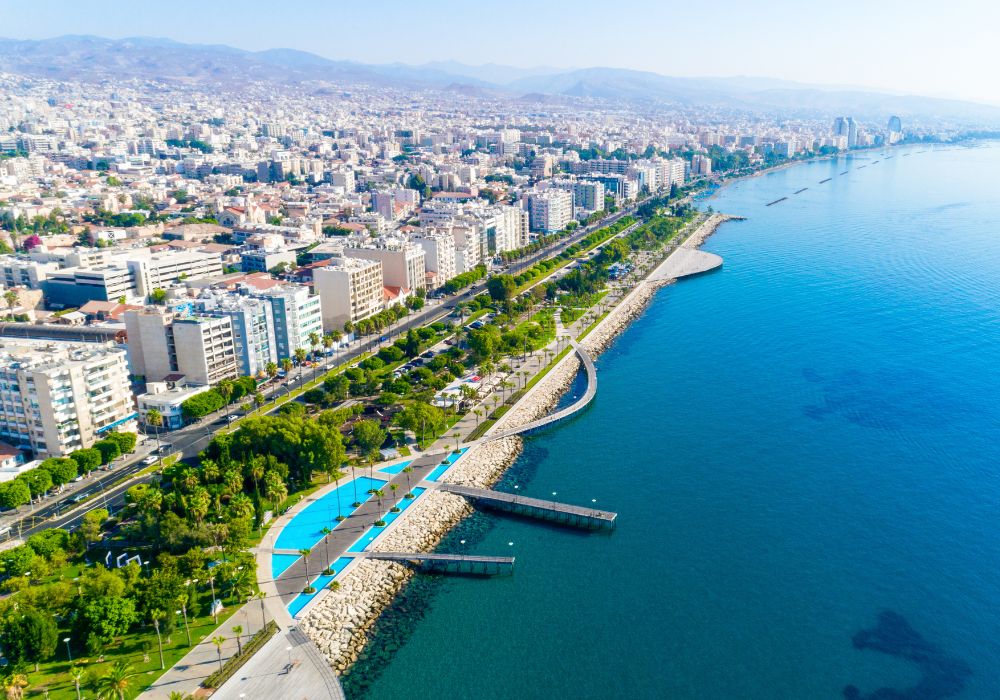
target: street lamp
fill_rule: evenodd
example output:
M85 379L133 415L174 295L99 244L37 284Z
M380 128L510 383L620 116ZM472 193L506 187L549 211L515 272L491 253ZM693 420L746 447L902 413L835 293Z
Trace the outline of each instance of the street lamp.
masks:
M71 638L67 637L62 639L66 645L68 661L71 663L72 662L72 658L70 646L70 642Z

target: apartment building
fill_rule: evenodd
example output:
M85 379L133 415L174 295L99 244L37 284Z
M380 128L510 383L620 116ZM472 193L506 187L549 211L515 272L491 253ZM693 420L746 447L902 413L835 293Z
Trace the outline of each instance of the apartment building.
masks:
M274 345L277 360L294 357L296 349L312 350L312 346L308 337L313 333L321 335L324 331L322 309L320 296L311 293L307 287L299 286L289 286L268 290L259 295L270 303L275 344Z
M413 290L426 288L425 253L421 247L404 240L388 240L377 244L354 248L344 248L343 255L348 258L376 261L381 263L382 269L383 284Z
M313 276L315 290L320 298L324 331L341 330L347 321L355 322L373 315L383 308L383 286L382 265L380 261L354 257L339 256L331 258L328 265L315 270Z
M180 316L174 312L162 309L147 308L142 310L129 310L123 316L128 336L128 357L133 374L145 377L146 381L161 381L169 375L182 374L192 384L214 384L225 378L239 377L239 364L232 321L228 316L215 317L203 316Z
M449 232L442 230L431 230L413 237L413 242L423 249L425 257L425 268L428 273L433 273L434 286L441 286L456 276L456 255L454 238Z
M545 232L554 232L563 229L573 218L573 193L559 189L548 189L532 193L528 197L531 230Z
M278 360L271 304L265 299L217 292L206 291L196 302L195 307L202 315L214 317L228 317L231 322L236 354L239 366L239 374L243 376L263 376L267 365Z
M157 288L164 289L184 280L221 275L223 268L221 254L193 251L160 252L148 258L130 259L127 264L129 269L133 271L136 287L140 296L145 297Z
M102 434L115 429L134 430L136 414L130 384L126 351L112 343L100 344L1 338L0 343L0 438L21 449L29 450L41 458L66 455L75 450L91 446Z

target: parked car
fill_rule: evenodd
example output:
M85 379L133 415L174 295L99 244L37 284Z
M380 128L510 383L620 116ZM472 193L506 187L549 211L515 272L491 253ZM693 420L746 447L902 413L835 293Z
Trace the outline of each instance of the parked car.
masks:
M151 455L142 459L142 464L146 465L150 465L156 463L158 458L155 456Z

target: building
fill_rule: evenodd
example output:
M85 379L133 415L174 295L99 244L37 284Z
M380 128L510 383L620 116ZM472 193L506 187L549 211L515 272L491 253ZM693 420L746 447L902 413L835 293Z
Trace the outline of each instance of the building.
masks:
M382 266L379 261L353 257L331 257L328 265L315 269L313 275L314 288L320 298L322 313L322 326L325 331L340 330L348 320L353 323L373 315L383 308L383 285Z
M18 448L30 451L42 458L66 455L75 450L91 446L102 434L112 430L134 430L136 414L131 391L126 350L114 344L79 343L0 338L0 438Z
M382 267L383 284L413 290L426 288L425 254L422 248L407 241L399 240L388 240L381 243L355 248L344 248L343 255L348 258L355 258L380 262Z
M239 365L239 374L243 376L264 376L269 363L277 363L276 341L272 318L271 303L266 299L216 292L205 292L195 305L199 311L206 316L219 317L228 317L231 321L236 354Z
M211 389L208 384L196 385L187 385L183 384L171 386L163 382L148 382L147 386L148 392L137 397L138 413L143 423L148 425L147 416L152 409L160 413L163 423L157 430L175 430L184 426L184 418L182 408L183 403L192 397Z
M712 172L712 162L709 156L701 154L696 154L692 156L691 168L692 173L703 176L709 176Z
M421 234L411 240L423 249L425 257L425 268L427 272L434 273L435 284L427 286L432 288L446 283L457 275L456 268L455 243L454 237L446 231L436 231L432 230Z
M530 226L532 230L549 233L561 230L573 219L573 193L558 189L546 189L529 195Z
M73 267L49 273L42 284L47 304L52 308L69 307L79 307L90 301L115 301L124 298L126 302L134 301L141 297L134 272L126 264L112 263L95 267Z
M299 286L289 286L268 290L259 295L270 303L277 360L294 357L296 349L312 350L312 345L309 339L311 334L322 335L324 330L321 297L311 293L307 287Z
M182 374L190 384L214 384L222 379L239 377L239 366L232 323L230 317L185 316L163 309L147 308L139 311L128 311L123 315L128 336L128 358L133 373L151 381L162 381L169 375Z
M900 117L892 115L888 121L887 127L888 135L887 140L890 145L897 143L902 140L902 126Z

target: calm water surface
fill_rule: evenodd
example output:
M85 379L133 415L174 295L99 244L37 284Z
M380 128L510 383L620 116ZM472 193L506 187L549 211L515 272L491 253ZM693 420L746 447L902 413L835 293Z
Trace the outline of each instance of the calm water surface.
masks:
M476 516L443 545L452 551L517 555L515 576L491 580L422 578L375 646L392 661L363 664L347 686L354 697L557 698L839 698L850 683L866 695L881 687L904 689L919 684L926 669L896 655L854 648L852 637L888 609L897 613L941 656L969 667L959 698L1000 698L1000 187L1000 147L897 150L889 161L877 154L803 165L729 186L703 204L750 219L725 225L705 246L726 258L723 270L669 287L599 360L599 391L594 406L572 421L533 437L501 488L597 506L620 512L619 527L610 535L585 534L492 515ZM770 208L763 205L786 194L790 199Z

